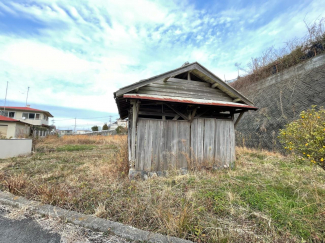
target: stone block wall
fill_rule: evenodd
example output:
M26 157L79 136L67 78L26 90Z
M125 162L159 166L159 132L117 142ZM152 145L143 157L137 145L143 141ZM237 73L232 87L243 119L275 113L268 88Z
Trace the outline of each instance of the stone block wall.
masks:
M321 106L325 106L325 54L314 57L305 62L290 68L284 71L271 76L256 83L247 86L239 90L243 94L252 101L260 109L256 112L252 111L248 112L244 115L236 128L236 145L243 146L261 148L272 150L280 150L281 148L277 138L279 130L285 127L285 125L299 117L300 112L309 108L313 105Z

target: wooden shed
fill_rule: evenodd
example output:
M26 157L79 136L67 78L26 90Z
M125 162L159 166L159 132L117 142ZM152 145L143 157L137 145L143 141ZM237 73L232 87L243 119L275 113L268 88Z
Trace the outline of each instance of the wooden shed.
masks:
M235 160L235 127L244 112L251 110L257 110L250 101L241 94L197 62L185 64L181 67L153 77L145 79L120 89L113 94L115 98L121 119L128 118L128 145L131 168L137 171L155 172L171 169L187 169L191 163L198 165L208 162L219 167L230 167Z

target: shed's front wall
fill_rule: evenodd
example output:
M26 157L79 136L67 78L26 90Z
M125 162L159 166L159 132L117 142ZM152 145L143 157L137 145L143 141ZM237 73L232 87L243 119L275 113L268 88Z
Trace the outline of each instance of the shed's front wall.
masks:
M234 125L233 120L225 120L210 118L199 118L195 119L191 122L187 121L144 119L139 118L137 125L137 133L135 161L135 169L147 171L161 171L174 168L178 169L183 168L187 168L190 166L203 166L207 163L217 166L231 166L235 159L235 148Z

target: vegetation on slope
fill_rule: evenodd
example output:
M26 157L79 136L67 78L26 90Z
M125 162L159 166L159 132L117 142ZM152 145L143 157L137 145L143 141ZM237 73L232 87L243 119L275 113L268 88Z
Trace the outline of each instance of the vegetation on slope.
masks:
M198 171L182 176L171 170L168 177L155 177L145 181L137 180L131 181L127 179L127 149L125 136L101 137L74 136L58 138L49 137L37 145L38 152L29 157L22 157L0 160L0 188L15 194L65 208L128 224L139 228L180 237L199 242L299 242L305 241L325 239L325 171L316 167L312 167L309 163L297 162L292 158L269 152L237 148L237 164L234 170L206 171ZM92 145L87 149L75 150L68 149L64 151L58 148L66 146Z
M238 79L230 84L233 88L240 90L251 84L259 81L272 75L296 65L325 52L325 31L324 26L325 18L323 18L310 25L306 24L308 32L306 36L300 40L296 39L289 41L285 47L281 49L275 49L272 47L268 48L260 57L252 58L250 64L249 62L246 69L240 66L240 64L235 64L236 68L246 71L248 74L242 77L238 77Z

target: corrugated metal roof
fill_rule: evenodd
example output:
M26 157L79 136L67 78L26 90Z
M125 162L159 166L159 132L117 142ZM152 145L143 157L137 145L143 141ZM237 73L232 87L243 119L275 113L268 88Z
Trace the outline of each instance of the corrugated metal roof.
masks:
M176 102L181 103L196 104L207 105L225 107L230 107L241 108L249 110L257 110L258 108L256 107L244 104L232 102L227 102L211 100L196 99L188 98L175 97L163 96L154 95L134 94L125 94L124 93L123 98L135 99L139 99L154 100L159 101Z

